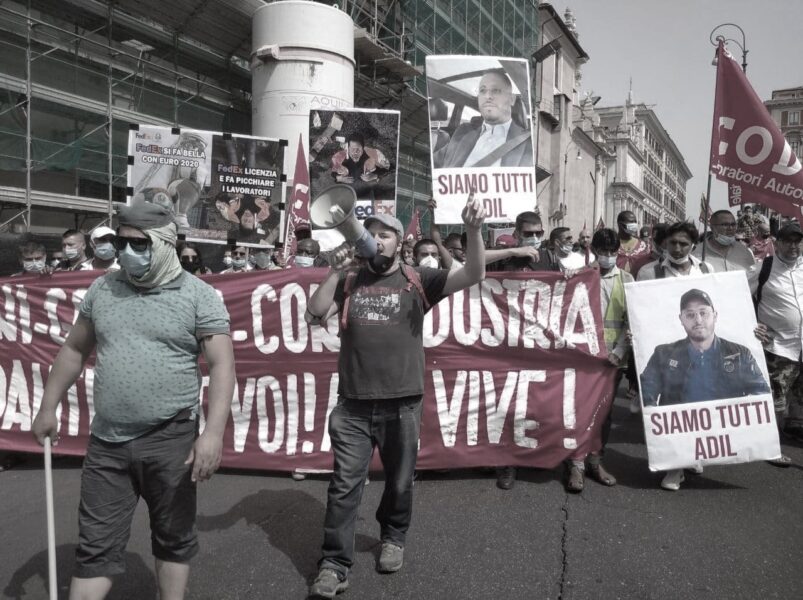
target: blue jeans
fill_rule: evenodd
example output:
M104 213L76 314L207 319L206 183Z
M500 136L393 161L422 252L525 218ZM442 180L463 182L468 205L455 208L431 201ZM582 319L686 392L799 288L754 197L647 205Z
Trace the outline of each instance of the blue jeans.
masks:
M380 400L355 400L340 398L330 416L329 431L334 457L334 471L330 481L324 527L324 540L319 567L334 569L343 580L353 564L355 530L358 511L374 447L378 448L385 474L385 489L375 517L380 525L381 540L404 547L405 537L411 520L413 480L418 448L422 406L422 396Z

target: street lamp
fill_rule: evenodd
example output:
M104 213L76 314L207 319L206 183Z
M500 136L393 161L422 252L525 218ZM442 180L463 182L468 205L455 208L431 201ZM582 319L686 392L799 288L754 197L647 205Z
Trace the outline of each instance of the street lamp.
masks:
M732 23L726 23L716 26L711 32L709 38L713 46L718 46L720 41L722 41L726 43L731 42L738 46L742 52L742 68L744 73L746 73L747 65L746 57L748 52L746 48L746 38L744 30L736 24ZM741 34L742 40L741 44L736 40L732 38L728 38L722 35L718 35L714 37L716 31L725 27L732 27L737 29Z
M566 184L567 178L569 149L573 143L576 147L576 141L572 138L567 145L564 155L563 180L562 201L559 209L560 217L560 221L564 218L567 211L566 196ZM575 158L577 160L582 160L582 156L581 151L578 146Z
M731 42L738 46L742 52L742 72L746 74L747 64L746 58L748 51L746 47L746 36L744 30L738 25L734 23L723 23L715 27L710 33L709 38L712 45L718 47L720 42L726 43ZM727 27L731 27L737 29L741 34L742 40L741 45L737 40L720 35L714 36L717 31ZM707 188L705 199L705 205L706 213L710 208L710 199L712 175L710 168L709 168ZM703 224L703 240L708 233L708 219L706 218ZM706 249L706 243L702 244L702 260L705 261Z

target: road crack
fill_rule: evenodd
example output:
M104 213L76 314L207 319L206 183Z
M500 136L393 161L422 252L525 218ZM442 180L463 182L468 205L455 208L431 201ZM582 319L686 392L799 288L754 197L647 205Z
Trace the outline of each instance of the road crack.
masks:
M562 526L561 551L561 570L559 584L559 591L558 600L564 600L564 592L566 584L566 580L568 564L567 548L568 542L569 499L569 495L567 492L564 503L561 509L564 515Z

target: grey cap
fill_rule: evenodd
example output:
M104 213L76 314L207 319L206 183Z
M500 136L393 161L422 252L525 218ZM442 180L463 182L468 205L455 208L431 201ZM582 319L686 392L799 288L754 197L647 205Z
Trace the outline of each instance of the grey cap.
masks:
M783 226L778 232L776 239L786 239L793 236L799 236L803 237L803 232L797 220L792 220Z
M696 300L704 303L713 308L713 304L708 294L702 290L696 289L690 289L682 295L680 302L680 309L683 310L692 301Z
M378 222L387 227L394 230L402 240L404 236L404 228L400 220L390 215L383 213L379 214L375 214L365 219L363 223L364 227L367 228L374 222Z
M174 216L172 211L161 205L145 201L139 201L128 205L117 203L119 225L137 228L142 230L159 228L174 222Z

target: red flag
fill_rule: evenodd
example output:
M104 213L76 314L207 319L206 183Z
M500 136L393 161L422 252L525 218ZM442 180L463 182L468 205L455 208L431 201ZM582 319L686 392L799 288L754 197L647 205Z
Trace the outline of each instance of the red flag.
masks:
M803 167L736 61L721 41L717 53L717 73L714 114L710 153L710 170L718 179L740 187L743 201L761 203L785 214L794 214L800 219L803 200Z
M303 139L300 134L293 183L293 189L289 203L290 209L287 216L287 229L284 244L284 258L288 265L293 264L297 246L296 230L303 226L310 227L309 203L310 181L307 160L303 145Z
M596 226L595 231L598 231L605 228L605 224L601 216Z
M411 220L405 232L404 239L406 241L419 241L423 236L420 221L419 210L417 207L413 213Z

